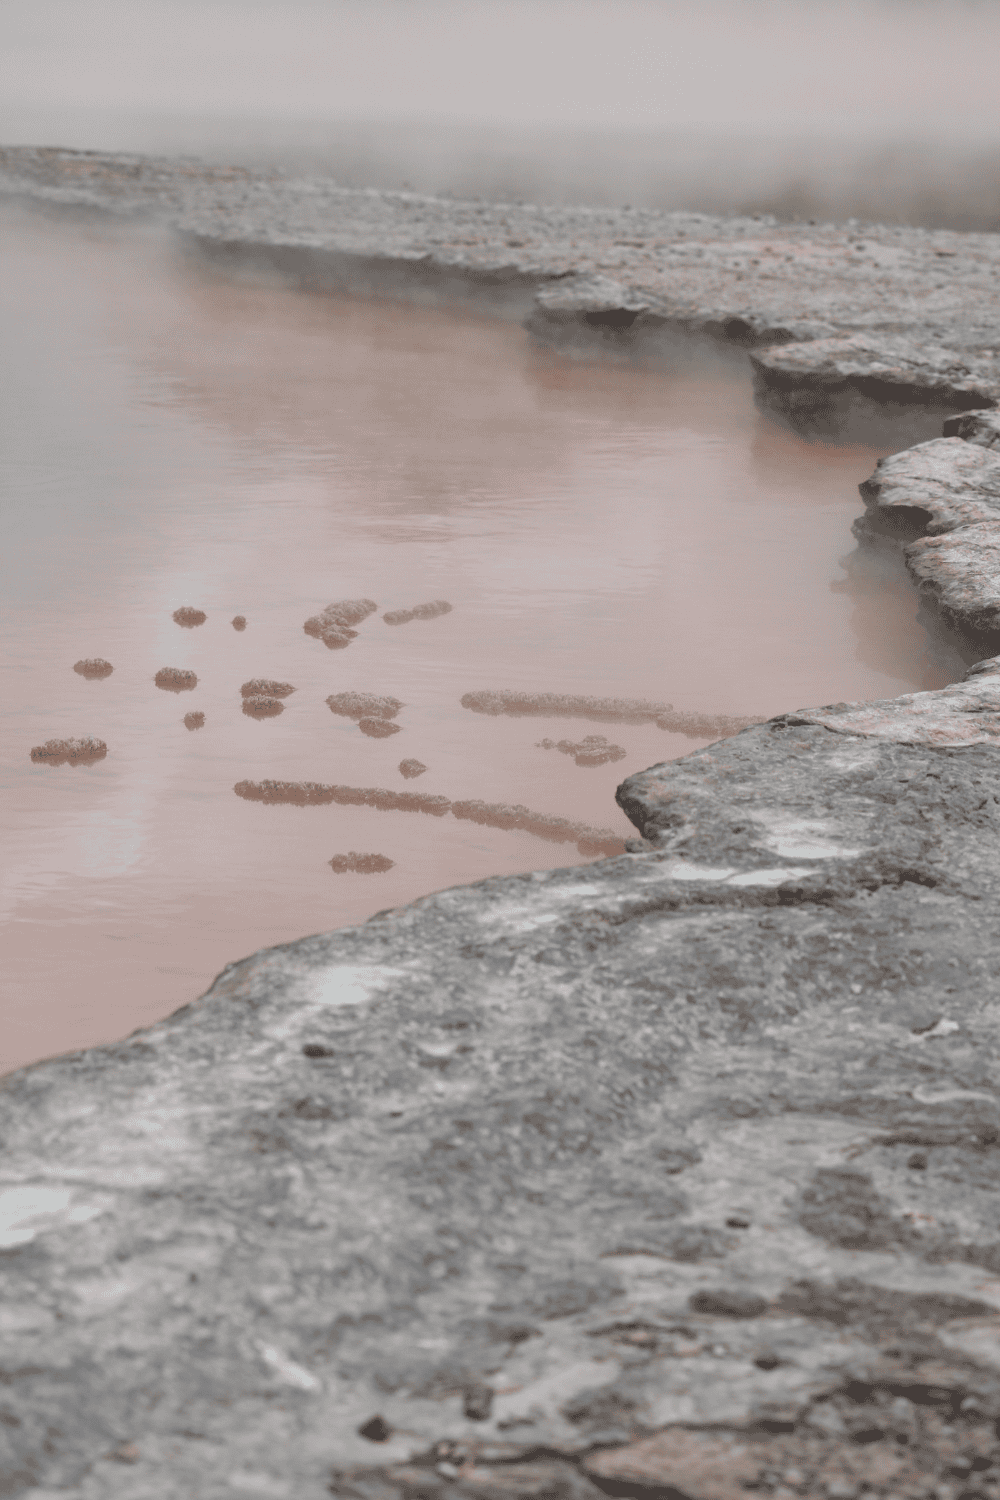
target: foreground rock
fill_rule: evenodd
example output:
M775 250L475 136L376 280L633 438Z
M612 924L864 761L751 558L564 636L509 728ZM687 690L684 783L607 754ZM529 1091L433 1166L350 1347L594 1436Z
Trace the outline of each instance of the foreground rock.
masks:
M644 836L643 853L444 892L354 928L264 952L224 971L206 998L123 1043L43 1064L7 1078L2 1089L5 1366L6 1493L71 1497L351 1496L358 1500L673 1493L714 1500L780 1484L799 1494L952 1494L999 1458L1000 1160L1000 1049L992 976L1000 959L1000 676L984 669L959 688L893 704L792 715L626 781L619 799Z

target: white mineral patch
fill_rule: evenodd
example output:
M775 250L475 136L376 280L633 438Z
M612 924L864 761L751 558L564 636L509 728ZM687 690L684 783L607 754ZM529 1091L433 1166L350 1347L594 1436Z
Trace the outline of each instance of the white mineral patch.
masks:
M821 820L812 821L792 818L773 817L768 819L761 818L757 820L765 823L770 831L763 841L766 846L782 857L796 859L855 858L863 852L860 848L846 846L837 842L835 825Z
M31 1184L0 1189L0 1249L6 1249L30 1242L39 1234L72 1224L81 1224L97 1216L107 1207L109 1201L78 1200L75 1189Z
M293 1361L271 1345L259 1345L261 1357L282 1382L295 1388L307 1391L321 1390L321 1382L302 1366Z
M534 1414L552 1418L573 1396L588 1390L596 1390L614 1381L620 1372L618 1362L585 1360L557 1369L517 1391L497 1395L493 1407L493 1415L496 1421L506 1421L512 1418L525 1418Z

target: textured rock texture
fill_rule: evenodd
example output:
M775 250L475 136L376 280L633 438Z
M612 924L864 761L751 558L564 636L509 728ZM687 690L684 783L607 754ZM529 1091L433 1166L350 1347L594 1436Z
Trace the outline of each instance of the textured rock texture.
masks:
M0 1085L0 1494L37 1500L321 1500L598 1500L598 1495L726 1500L750 1494L974 1500L1000 1496L1000 1007L994 978L1000 958L1000 654L994 660L997 348L997 237L443 202L92 153L5 151L3 189L58 206L91 206L174 225L219 254L254 255L312 282L437 292L489 287L544 337L637 346L680 327L772 349L756 358L761 394L794 421L819 420L841 400L982 409L950 418L946 437L884 462L865 487L864 541L904 543L909 570L984 659L946 691L804 710L761 725L627 780L617 795L640 835L620 854L595 831L513 807L334 784L241 782L234 791L255 802L399 807L578 840L595 863L445 891L351 929L305 939L229 966L204 998L129 1040L21 1070ZM567 717L673 722L670 705L542 697ZM329 645L346 645L374 603L335 604L305 626ZM536 699L479 692L462 701L479 713L540 713Z
M225 971L205 998L134 1038L13 1074L1 1091L5 1482L8 1495L91 1497L442 1497L677 1493L711 1500L783 1485L800 1494L956 1494L959 1475L990 1477L1000 1413L1000 1103L997 999L1000 785L995 713L978 742L905 740L817 715L772 722L625 782L619 800L645 837L638 854L445 892L353 928L259 954ZM996 675L981 672L975 691L1000 701Z
M868 509L852 528L862 543L902 543L907 569L923 597L968 656L984 657L1000 651L1000 452L992 448L993 413L975 412L961 422L967 437L951 436L927 442L880 460L873 476L859 487Z

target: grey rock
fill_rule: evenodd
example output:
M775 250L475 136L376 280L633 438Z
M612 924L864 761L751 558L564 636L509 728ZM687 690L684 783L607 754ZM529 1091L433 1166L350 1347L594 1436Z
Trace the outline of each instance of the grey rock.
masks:
M982 656L1000 652L1000 522L968 526L944 536L928 536L909 545L904 552L907 569L923 595L930 599L944 622L974 644Z
M5 1350L5 1473L25 1476L9 1493L56 1490L77 1497L224 1495L239 1475L247 1493L405 1495L421 1488L406 1466L470 1493L530 1494L571 1480L596 1443L612 1476L656 1464L670 1483L681 1425L692 1444L719 1443L749 1481L776 1467L832 1474L850 1437L811 1424L818 1400L852 1421L863 1389L867 1415L912 1390L931 1390L945 1413L976 1397L962 1423L971 1443L1000 1415L1000 1371L994 1357L1000 1303L998 1047L991 978L998 961L1000 770L993 741L918 741L905 714L865 734L841 715L840 730L787 717L628 780L618 795L652 851L444 892L366 924L264 952L226 970L202 1000L127 1041L27 1068L0 1089ZM944 1475L952 1448L932 1418L901 1474ZM951 693L990 691L993 676L981 673ZM544 1449L554 1470L519 1476ZM913 1032L932 1012L955 1025ZM388 1430L382 1441L361 1435L376 1416ZM751 1227L726 1227L751 1202Z
M920 338L905 337L881 330L779 345L750 354L759 396L764 404L793 417L799 425L809 426L827 410L835 410L844 397L862 398L874 403L922 403L930 406L962 409L995 406L1000 392L1000 364L993 355L978 356Z
M992 410L977 410L963 413L945 421L943 430L946 437L955 436L987 448L1000 448L1000 412Z
M860 540L882 537L906 539L939 534L982 521L1000 523L1000 455L956 437L932 440L879 460L873 475L858 488L867 508L865 516L853 528Z

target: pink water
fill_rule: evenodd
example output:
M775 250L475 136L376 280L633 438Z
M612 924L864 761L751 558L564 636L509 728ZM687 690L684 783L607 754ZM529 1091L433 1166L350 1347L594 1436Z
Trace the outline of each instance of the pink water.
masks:
M197 996L224 964L260 947L353 922L448 884L584 860L575 846L455 819L365 807L262 805L233 794L241 779L303 780L507 802L632 835L613 795L624 775L705 744L646 725L474 715L459 704L463 693L493 688L665 700L682 710L758 716L831 700L881 697L941 683L904 578L841 566L874 451L807 444L757 416L745 371L705 354L656 372L566 358L537 349L517 325L442 310L321 297L258 281L228 281L185 259L162 237L7 218L0 227L0 378L8 582L3 708L5 990L0 1068L124 1034ZM404 703L392 738L368 738L323 701L348 689L395 696ZM329 650L302 625L331 601L362 596L379 604L346 650ZM29 751L49 738L88 735L107 741L108 756L90 767L32 764ZM261 675L295 685L281 715L257 720L241 713L240 683ZM626 755L597 768L537 744L600 733ZM334 873L328 861L353 851L392 859L386 873ZM180 695L157 690L152 679L165 666L193 669L199 686ZM452 612L391 627L382 614L442 598ZM113 662L113 675L91 682L71 669L87 656ZM205 625L184 630L171 617L185 604L207 612ZM397 766L411 757L429 769L406 781ZM184 727L189 712L204 712L204 728Z

